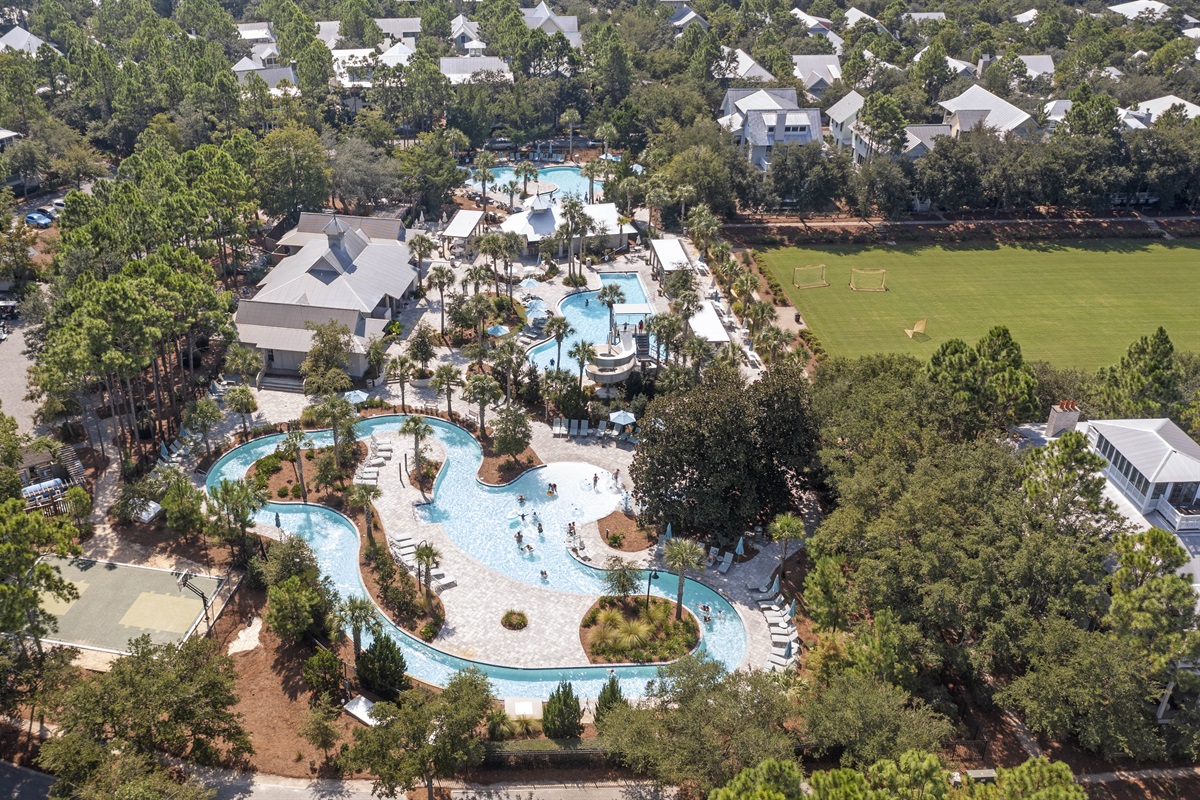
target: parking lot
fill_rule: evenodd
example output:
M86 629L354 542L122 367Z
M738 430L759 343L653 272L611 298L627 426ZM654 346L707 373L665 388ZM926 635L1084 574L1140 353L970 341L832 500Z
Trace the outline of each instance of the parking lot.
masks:
M24 398L27 391L27 370L31 362L23 352L25 348L22 324L20 320L9 320L9 337L0 344L0 409L17 420L19 430L24 433L34 432L33 414L38 406Z

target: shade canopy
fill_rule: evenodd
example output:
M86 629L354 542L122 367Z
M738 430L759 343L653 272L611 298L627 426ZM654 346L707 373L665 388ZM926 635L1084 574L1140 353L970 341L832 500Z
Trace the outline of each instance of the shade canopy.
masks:
M745 555L744 539L743 537L739 537L735 550L735 554L739 556Z
M343 394L343 397L353 404L356 404L364 402L368 399L369 395L364 391L360 390L353 390Z
M665 533L664 538L666 540L670 540L672 537L672 524L668 523Z
M614 412L610 413L609 418L610 422L617 425L629 425L636 422L636 417L631 413L624 410Z
M491 336L503 336L508 334L510 330L506 325L497 324L487 328L487 333Z

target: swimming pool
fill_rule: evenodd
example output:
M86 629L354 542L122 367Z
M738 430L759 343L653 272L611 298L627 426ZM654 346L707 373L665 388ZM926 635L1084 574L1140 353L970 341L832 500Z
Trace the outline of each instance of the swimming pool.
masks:
M564 365L557 365L570 371L577 371L577 365L566 356L571 347L578 341L586 341L594 345L605 343L608 332L608 309L597 301L598 290L573 294L563 299L559 305L559 312L569 321L576 332L564 340L562 347ZM649 300L637 273L614 273L599 274L602 285L614 284L620 286L625 296L624 304L648 304ZM558 350L557 343L552 339L532 347L528 352L529 359L541 372L554 366ZM618 315L615 320L618 326L627 324L634 326L645 317L638 315Z
M559 200L568 195L576 196L586 202L588 196L589 180L581 175L580 168L563 166L555 167L546 167L538 168L538 181L555 184L558 188L552 195L555 200ZM490 169L494 179L489 184L489 191L500 191L491 187L501 187L511 180L516 180L519 185L523 185L523 180L516 178L513 167L503 166ZM595 180L595 189L597 200L601 199L603 181ZM477 190L481 188L472 171L471 177L467 181L468 185Z
M580 563L569 554L564 541L566 523L593 521L613 510L621 498L605 475L594 492L590 480L596 468L582 463L557 463L529 473L506 487L486 487L475 479L482 452L467 430L430 417L434 435L445 448L448 458L435 486L433 502L417 510L423 521L440 523L448 535L475 560L507 576L530 585L589 595L603 594L601 571ZM436 685L444 685L455 671L472 666L480 668L489 678L498 697L547 698L561 679L571 681L579 695L595 698L608 677L608 666L562 666L531 669L476 662L443 652L397 628L384 618L385 631L401 644L411 676ZM367 596L357 567L358 534L352 523L341 514L321 506L292 503L268 503L255 517L260 523L273 524L277 512L283 528L310 542L322 570L344 596ZM704 625L701 648L732 671L741 663L746 649L745 631L734 608L714 590L689 579L685 584L684 601L692 610L707 604L714 610L713 622ZM274 452L283 435L274 435L251 441L220 458L205 481L209 490L223 478L241 478L255 460ZM621 666L613 668L626 696L643 696L646 682L657 674L655 666ZM357 435L396 431L405 417L390 414L358 422ZM653 594L674 599L678 578L664 571L652 584ZM511 537L523 525L529 541L537 544L532 555L520 555ZM332 444L328 430L309 434L317 447ZM544 539L539 539L531 514L536 510L544 528ZM559 484L559 494L551 499L544 493L548 482ZM521 493L528 499L522 508L516 500ZM549 575L544 581L539 574L543 568ZM519 510L529 515L522 524Z

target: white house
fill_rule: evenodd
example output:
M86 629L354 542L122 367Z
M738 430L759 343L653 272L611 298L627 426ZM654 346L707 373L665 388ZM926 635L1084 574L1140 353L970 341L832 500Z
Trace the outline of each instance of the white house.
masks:
M482 42L479 31L479 23L470 20L464 15L460 14L451 21L451 31L450 40L459 52L467 52L467 45L473 42Z
M866 21L880 29L884 27L879 20L855 7L852 7L845 12L845 26L847 29L855 27L861 22Z
M913 160L921 157L934 149L938 137L951 136L951 125L944 124L922 124L905 126L905 141L898 153L894 154L899 158ZM871 156L881 152L881 148L867 136L865 131L855 123L850 128L852 135L853 156L855 163L860 163Z
M847 147L852 146L854 136L852 128L865 101L864 97L856 91L852 90L826 111L830 124L830 133L836 144L840 147Z
M1170 11L1170 6L1157 0L1132 0L1127 2L1107 7L1108 10L1131 20L1136 19L1143 14L1147 14L1155 20Z
M713 76L718 79L731 79L771 81L776 79L770 72L755 61L748 53L740 49L732 50L722 44L723 62L718 62L713 68Z
M782 144L802 144L821 139L820 111L814 108L799 108L796 102L796 91L792 89L732 89L727 91L721 109L726 112L717 122L734 137L736 144L745 147L748 159L761 169L768 169L772 147Z
M686 5L683 5L678 7L668 21L677 32L676 37L681 36L688 26L694 24L700 25L701 30L706 31L710 28L705 18Z
M970 76L975 74L975 65L965 61L946 56L945 61L952 74L959 77ZM927 46L916 53L913 58L914 63L919 62L928 50Z
M1030 27L1036 20L1039 13L1037 9L1031 9L1013 16L1013 20L1024 27Z
M24 52L31 56L36 56L41 46L46 44L56 54L61 56L62 52L30 32L18 26L5 33L0 39L0 50L10 50Z
M806 29L809 36L819 36L828 40L832 44L835 54L841 54L844 39L832 31L832 23L829 19L811 15L799 9L792 9L791 14L797 18Z
M1191 120L1200 118L1200 106L1186 101L1176 95L1167 95L1162 97L1140 102L1137 105L1136 110L1148 115L1151 125L1162 115L1174 106L1180 106L1186 119Z
M1029 79L1034 80L1044 77L1048 79L1052 79L1054 75L1055 67L1053 59L1050 55L1030 55L1026 56L1017 56L1023 62L1026 68L1026 74Z
M512 74L507 62L503 58L489 56L475 55L463 57L444 57L439 60L440 70L447 78L452 86L470 82L483 73L495 73L505 80L512 81Z
M267 372L297 374L311 347L312 334L305 326L337 321L349 327L352 335L351 363L347 365L352 377L361 377L366 370L365 350L371 337L380 336L404 297L411 291L416 279L407 245L403 241L404 230L399 221L303 213L299 225L280 240L280 246L290 253L259 282L256 296L240 301L234 320L240 342L260 352Z
M1027 135L1035 130L1036 126L1030 115L978 85L973 85L959 96L938 102L946 111L944 122L950 125L954 138L980 124L1003 135L1011 132L1021 135Z
M275 43L276 39L271 22L250 22L248 23L241 23L237 25L239 36L242 40L252 45L256 44L271 43Z
M582 36L578 29L578 18L574 16L560 16L554 13L544 1L533 8L522 8L521 12L527 27L531 30L539 29L551 36L560 33L566 38L573 48L578 49L582 46Z
M794 77L802 82L809 93L818 98L836 81L840 80L842 73L838 55L818 54L816 55L793 55L793 71Z

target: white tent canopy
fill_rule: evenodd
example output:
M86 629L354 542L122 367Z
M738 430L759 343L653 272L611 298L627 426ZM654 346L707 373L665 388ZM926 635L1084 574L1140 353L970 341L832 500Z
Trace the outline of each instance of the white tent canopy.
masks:
M712 344L717 345L728 343L730 338L715 309L712 301L706 300L701 302L698 309L688 322L692 330L699 338Z

